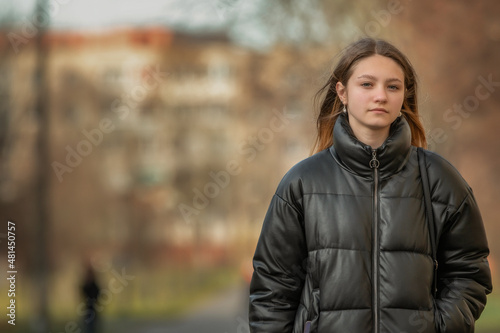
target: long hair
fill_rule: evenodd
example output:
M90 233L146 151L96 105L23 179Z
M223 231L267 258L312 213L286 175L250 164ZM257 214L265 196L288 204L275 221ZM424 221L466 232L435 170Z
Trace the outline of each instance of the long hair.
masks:
M353 73L354 67L360 60L373 55L381 55L392 59L402 68L404 75L405 94L401 112L406 119L411 129L411 144L418 147L427 147L424 129L419 117L417 101L417 78L413 67L405 55L394 46L386 41L369 38L363 38L351 44L344 49L337 64L328 80L315 95L315 106L322 95L326 92L321 104L317 120L317 136L311 152L313 154L325 149L333 144L333 130L335 122L342 111L343 105L336 91L336 82L340 82L347 87L347 82Z

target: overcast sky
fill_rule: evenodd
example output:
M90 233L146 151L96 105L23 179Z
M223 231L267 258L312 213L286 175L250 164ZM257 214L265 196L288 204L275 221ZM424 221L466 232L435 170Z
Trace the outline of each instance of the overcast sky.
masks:
M51 22L50 29L100 30L114 27L152 25L163 25L177 30L192 31L198 33L220 31L228 27L226 31L233 41L253 48L264 49L274 44L278 38L283 38L283 34L278 37L278 32L286 31L290 40L303 38L304 31L315 31L317 36L325 35L325 25L322 21L322 16L314 5L315 1L305 2L295 1L301 14L307 13L314 18L307 23L307 28L295 17L284 17L278 6L275 6L268 0L112 0L48 0ZM0 0L0 21L13 21L17 24L24 25L28 22L32 23L37 21L33 14L35 6L38 2L34 0Z
M48 0L51 13L51 27L56 28L96 29L119 25L142 24L163 24L181 26L187 28L215 28L223 26L230 20L249 10L255 10L255 5L261 1L228 0L102 0ZM0 0L0 10L5 12L8 7L14 12L16 18L32 20L33 10L37 0Z

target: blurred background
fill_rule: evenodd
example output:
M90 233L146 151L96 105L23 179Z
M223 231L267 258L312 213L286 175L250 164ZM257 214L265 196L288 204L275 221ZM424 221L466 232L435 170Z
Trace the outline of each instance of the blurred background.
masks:
M248 332L246 310L248 284L252 273L251 260L269 202L280 179L291 166L309 156L315 132L314 94L329 77L337 52L362 36L389 39L410 58L420 78L420 110L428 133L429 148L441 154L454 165L473 188L484 219L491 250L490 260L495 286L498 281L497 263L500 255L498 211L500 192L500 152L498 125L500 121L500 1L432 1L390 0L386 1L212 0L101 1L95 0L0 0L0 263L1 276L8 274L8 221L15 223L16 326L7 323L10 281L0 278L1 332L81 332L94 316L88 307L94 306L100 332ZM495 290L475 330L480 333L500 331L500 293ZM101 296L93 306L85 301L98 288Z

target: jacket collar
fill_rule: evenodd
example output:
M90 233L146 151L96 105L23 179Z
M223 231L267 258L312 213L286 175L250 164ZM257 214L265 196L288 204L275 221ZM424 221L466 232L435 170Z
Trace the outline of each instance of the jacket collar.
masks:
M334 143L330 150L339 163L351 171L365 177L373 176L373 170L369 164L372 157L372 148L358 140L354 135L345 114L341 114L334 125L333 136ZM389 135L385 141L380 147L376 149L376 156L380 163L379 168L379 173L381 178L387 177L401 170L408 160L411 150L411 131L409 125L404 117L398 117L391 125Z

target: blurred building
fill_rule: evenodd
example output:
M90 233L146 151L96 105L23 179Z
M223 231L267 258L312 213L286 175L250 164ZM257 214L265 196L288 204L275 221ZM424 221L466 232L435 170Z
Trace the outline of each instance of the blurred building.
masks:
M205 248L201 261L209 263L228 260L227 247L241 246L241 238L250 237L247 246L251 247L271 195L280 178L289 167L307 155L312 138L310 108L302 101L310 99L312 85L305 79L312 65L304 62L305 57L283 47L271 53L261 54L235 46L223 35L196 35L182 34L159 28L149 28L142 30L119 29L101 33L51 32L43 42L48 49L47 78L49 95L52 174L50 179L52 199L50 232L53 263L83 253L103 252L149 263L190 260L196 249ZM35 166L34 152L37 124L33 112L35 49L29 42L17 53L11 52L8 37L2 41L2 88L0 93L8 103L1 105L4 122L2 170L2 205L11 210L26 204L26 193L32 191ZM29 208L24 214L26 219L30 216Z

